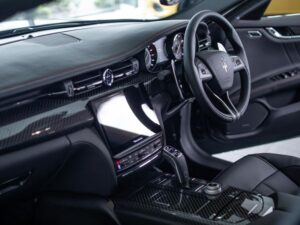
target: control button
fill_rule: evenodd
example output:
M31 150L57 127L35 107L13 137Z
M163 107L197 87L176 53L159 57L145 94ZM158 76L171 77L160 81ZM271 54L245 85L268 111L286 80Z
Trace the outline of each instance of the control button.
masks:
M133 158L132 158L128 160L128 164L130 165L134 163L135 163L135 159Z
M242 64L240 59L236 59L236 65L238 66Z
M118 161L121 163L123 163L127 161L127 158L122 158L122 159Z
M211 74L209 70L205 64L201 63L198 65L198 69L201 74L206 76L210 76Z
M170 147L169 146L165 146L164 149L165 151L169 151L170 149Z
M155 141L155 144L161 144L161 140L159 139Z
M217 183L211 182L213 183L209 183L205 186L204 190L205 194L210 195L219 195L222 191L221 185Z
M153 149L155 150L160 146L156 143L153 144Z
M124 170L140 162L156 152L157 151L162 148L162 144L160 139L157 139L151 143L150 144L143 147L143 148L136 151L127 156L122 158L115 161L116 170L119 172L119 171ZM175 152L174 148L173 148L166 146L166 149L171 150L169 151Z
M123 168L122 164L120 160L117 160L116 162L116 166L118 170L121 170Z

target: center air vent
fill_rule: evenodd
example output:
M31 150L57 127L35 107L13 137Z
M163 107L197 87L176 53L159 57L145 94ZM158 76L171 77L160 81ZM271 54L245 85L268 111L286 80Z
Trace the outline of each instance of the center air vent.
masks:
M66 89L68 89L69 96L82 94L103 86L111 86L115 83L126 78L136 75L139 71L139 63L137 59L131 59L126 61L116 64L108 68L105 68L87 73L86 73L75 78L70 81L65 82Z

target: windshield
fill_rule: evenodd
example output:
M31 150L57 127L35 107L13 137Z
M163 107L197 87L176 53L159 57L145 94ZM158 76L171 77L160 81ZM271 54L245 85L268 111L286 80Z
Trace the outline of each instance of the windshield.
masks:
M159 0L59 0L49 4L42 5L32 10L20 13L1 23L0 24L0 31L33 26L57 23L80 20L114 20L131 19L146 20L161 19L175 14L178 10L178 5L168 6L164 6L160 4Z

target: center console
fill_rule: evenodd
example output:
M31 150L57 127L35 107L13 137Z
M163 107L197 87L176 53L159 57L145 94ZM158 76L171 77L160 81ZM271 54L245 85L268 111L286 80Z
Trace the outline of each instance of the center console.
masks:
M164 173L157 171L155 176L139 186L136 181L131 189L123 190L114 200L116 210L120 218L124 218L124 224L207 224L249 224L258 220L272 213L275 208L275 204L272 198L253 193L248 192L231 187L222 187L220 184L194 178L190 178L184 155L178 150L170 146L163 147L163 156L172 166L174 171L174 175Z
M178 184L177 179L174 175L166 174L159 174L156 178L152 179L148 183L120 196L116 197L114 201L117 213L124 224L248 224L257 220L273 212L274 208L274 202L272 198L266 197L260 195L247 192L230 187L225 187L219 194L215 195L207 194L205 191L209 184L206 181L194 178L190 180L190 188L182 188Z

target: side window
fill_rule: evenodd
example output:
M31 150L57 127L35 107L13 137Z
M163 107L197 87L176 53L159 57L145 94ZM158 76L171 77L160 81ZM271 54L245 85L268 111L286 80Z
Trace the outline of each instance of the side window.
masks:
M265 13L265 16L281 15L292 14L300 14L300 0L271 0L271 1Z

